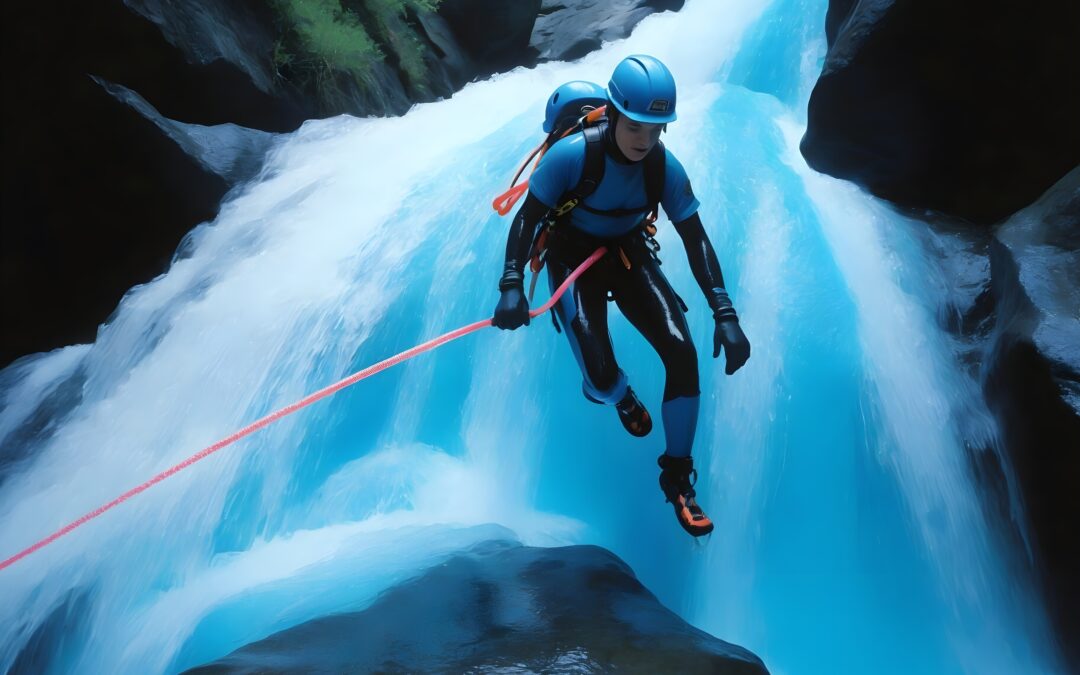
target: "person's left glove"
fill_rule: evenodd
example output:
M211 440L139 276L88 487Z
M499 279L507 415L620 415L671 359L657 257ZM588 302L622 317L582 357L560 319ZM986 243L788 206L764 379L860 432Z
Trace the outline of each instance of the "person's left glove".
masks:
M718 358L722 347L726 356L726 364L725 373L731 375L744 365L750 355L750 344L740 326L737 318L732 316L724 317L717 316L715 320L714 341L714 348L713 357Z
M718 358L722 348L726 356L726 374L731 375L744 365L750 355L750 344L739 324L737 315L725 289L717 287L711 289L707 294L710 307L713 311L715 321L713 358Z

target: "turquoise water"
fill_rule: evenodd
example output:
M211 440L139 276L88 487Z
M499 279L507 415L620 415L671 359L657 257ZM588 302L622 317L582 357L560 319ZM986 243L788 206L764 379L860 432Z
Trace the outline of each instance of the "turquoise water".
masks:
M811 172L798 155L807 98L823 58L824 1L699 2L643 22L632 36L580 61L503 74L394 120L318 120L279 142L260 178L230 195L217 218L194 231L167 275L131 291L96 342L27 360L6 370L0 440L32 458L7 470L0 492L0 555L7 556L245 424L381 359L492 312L508 222L488 206L535 143L546 93L568 79L604 80L618 59L633 52L652 52L672 67L680 86L679 116L664 140L687 168L754 355L730 378L711 357L711 321L670 223L660 224L663 268L688 305L701 368L702 410L696 447L700 499L718 525L709 540L693 542L677 527L655 483L663 436L627 437L612 411L585 402L571 351L544 316L519 332L482 331L366 380L218 453L0 573L0 664L7 670L36 634L40 669L55 672L172 672L211 660L270 633L328 613L363 608L381 591L479 540L505 536L535 545L598 543L624 558L660 600L696 626L757 652L774 673L978 673L1055 672L1043 619L1013 553L1000 545L1003 524L986 518L964 447L992 445L994 428L934 318L944 299L918 229L853 187ZM616 353L646 405L657 414L664 382L660 360L617 312L610 317ZM74 618L58 633L46 629L68 609Z

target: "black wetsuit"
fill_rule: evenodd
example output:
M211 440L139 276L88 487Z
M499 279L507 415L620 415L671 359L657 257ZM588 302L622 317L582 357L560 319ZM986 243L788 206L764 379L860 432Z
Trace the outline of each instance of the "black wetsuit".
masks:
M627 390L627 378L616 359L608 330L607 314L609 296L635 328L648 340L665 364L666 378L662 410L668 455L689 456L693 442L699 403L699 380L696 350L689 332L682 302L665 277L641 227L613 239L593 236L572 225L564 215L548 233L546 266L552 292L600 245L608 246L608 253L573 284L554 307L558 322L569 341L584 377L583 390L590 399L607 404L617 403ZM691 269L715 313L731 311L718 261L696 212L675 225L685 245ZM515 217L507 242L505 270L500 288L520 281L535 235L551 209L530 193ZM604 139L606 152L621 165L630 163L618 149L610 129Z

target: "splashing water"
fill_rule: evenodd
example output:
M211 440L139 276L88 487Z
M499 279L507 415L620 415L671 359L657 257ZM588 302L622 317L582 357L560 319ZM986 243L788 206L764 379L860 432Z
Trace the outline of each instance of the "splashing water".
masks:
M488 207L537 138L546 93L569 78L604 81L627 53L650 52L669 64L680 85L679 119L664 140L686 165L754 352L747 366L730 378L708 356L712 328L672 227L660 225L666 273L691 306L689 320L701 356L703 409L695 454L702 472L699 497L718 525L710 541L692 542L678 529L655 483L662 436L626 437L612 411L585 403L571 352L544 320L512 333L488 330L419 357L293 415L182 473L0 573L0 667L55 672L173 672L209 661L271 633L329 613L362 609L380 592L481 539L510 538L536 545L599 543L624 558L663 602L699 627L756 652L777 673L1053 672L1056 666L1039 608L969 475L965 446L992 447L994 428L933 317L942 299L924 282L935 266L908 223L859 190L808 170L797 151L809 93L823 56L824 0L698 2L642 21L633 36L579 61L505 73L395 119L338 118L309 123L277 144L259 178L229 195L217 218L190 233L168 273L128 294L95 342L21 360L2 373L0 555L5 558L224 435L358 369L491 312L508 223ZM617 313L611 317L616 352L647 406L660 405L663 366L642 338Z

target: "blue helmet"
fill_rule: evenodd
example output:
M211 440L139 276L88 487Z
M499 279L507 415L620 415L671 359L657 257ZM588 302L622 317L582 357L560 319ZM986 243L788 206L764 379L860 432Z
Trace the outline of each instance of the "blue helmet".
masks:
M582 110L583 106L599 107L605 105L607 97L604 88L595 83L577 80L565 83L557 88L548 99L543 127L543 132L550 133L557 127L571 120L575 121L587 112Z
M616 67L608 84L606 93L609 100L620 113L638 122L663 124L675 121L676 89L674 78L666 66L654 57L646 55L632 55L622 60Z

